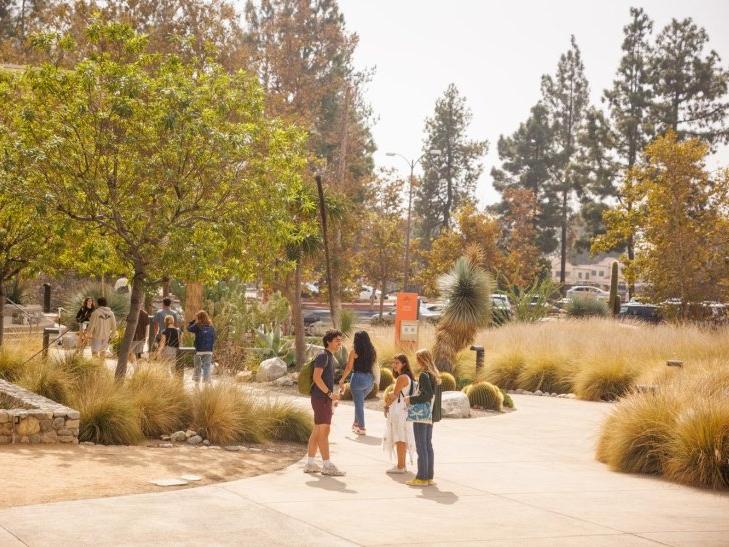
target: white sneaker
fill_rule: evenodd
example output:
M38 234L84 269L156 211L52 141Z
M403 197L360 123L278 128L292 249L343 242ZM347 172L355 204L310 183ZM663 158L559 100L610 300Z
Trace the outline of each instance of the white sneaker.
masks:
M395 466L390 469L387 470L386 473L391 474L403 474L407 473L407 468L400 468L396 466Z
M333 464L327 464L329 465L324 465L320 473L325 476L344 476L347 474L341 471Z
M320 467L315 463L307 463L303 469L304 473L320 473L321 471Z

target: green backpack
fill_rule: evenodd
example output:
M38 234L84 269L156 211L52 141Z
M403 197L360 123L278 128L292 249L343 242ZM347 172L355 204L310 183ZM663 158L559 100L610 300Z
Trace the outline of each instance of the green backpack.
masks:
M303 395L310 395L314 381L313 383L314 364L317 358L314 358L304 365L300 371L298 377L298 391Z

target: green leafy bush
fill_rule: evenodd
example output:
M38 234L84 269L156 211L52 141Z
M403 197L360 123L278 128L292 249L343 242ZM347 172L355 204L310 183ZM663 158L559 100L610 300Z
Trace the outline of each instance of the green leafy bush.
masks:
M465 387L464 391L468 397L471 407L502 412L503 410L504 397L500 389L496 386L487 382L478 382Z
M609 311L607 303L597 298L587 296L573 297L566 306L568 317L575 318L600 317L604 317L608 315Z

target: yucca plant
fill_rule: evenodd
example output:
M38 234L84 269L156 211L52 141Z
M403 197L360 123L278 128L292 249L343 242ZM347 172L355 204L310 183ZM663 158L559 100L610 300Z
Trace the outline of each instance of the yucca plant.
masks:
M438 284L442 297L448 301L436 328L436 336L433 352L435 363L439 370L450 373L454 371L457 353L471 345L478 329L487 326L491 320L491 301L490 296L494 286L491 276L471 258L461 257L456 262L452 270L439 278Z
M78 328L75 319L76 314L86 297L92 297L95 303L102 294L102 289L100 284L96 283L88 283L72 294L63 302L62 323L73 328ZM129 312L130 298L129 294L117 293L113 290L113 287L107 287L104 295L107 301L107 305L111 309L115 316L118 324L122 324Z

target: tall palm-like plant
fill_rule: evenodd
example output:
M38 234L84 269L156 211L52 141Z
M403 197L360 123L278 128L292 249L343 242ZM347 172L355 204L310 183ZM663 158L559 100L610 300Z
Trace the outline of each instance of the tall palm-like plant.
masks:
M436 328L436 337L433 353L436 366L440 371L453 372L456 355L472 343L478 329L487 326L491 321L491 295L494 285L492 278L473 258L461 257L456 262L452 270L439 278L438 285L442 297L448 301Z

